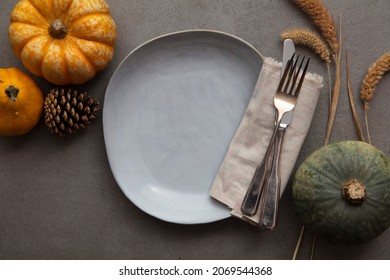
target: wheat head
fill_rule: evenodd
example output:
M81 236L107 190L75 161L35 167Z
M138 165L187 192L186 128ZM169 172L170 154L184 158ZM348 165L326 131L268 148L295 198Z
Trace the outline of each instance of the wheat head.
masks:
M387 52L371 65L362 83L361 88L360 97L365 103L367 108L368 103L374 96L376 87L380 80L386 72L390 71L390 52Z
M311 48L325 63L330 63L330 58L331 56L329 48L325 42L321 39L319 35L312 31L308 29L300 28L284 31L281 35L283 40L287 39L291 39L294 43L298 45L302 45Z
M315 26L321 31L321 33L325 40L329 44L334 56L338 53L339 44L337 35L336 28L333 18L321 0L292 0L301 10L307 14L312 21Z

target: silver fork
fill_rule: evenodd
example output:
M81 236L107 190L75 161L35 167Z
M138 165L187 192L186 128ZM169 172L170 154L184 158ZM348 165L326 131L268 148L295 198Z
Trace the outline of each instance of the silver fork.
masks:
M295 53L292 58L288 62L278 86L274 99L274 105L277 111L277 121L269 144L262 162L257 167L250 185L242 203L241 208L242 213L246 215L253 216L257 211L259 204L259 202L265 180L268 177L272 167L273 157L273 147L280 124L284 114L292 110L295 106L298 94L301 88L308 65L309 61L308 59L301 76L300 73L305 57L302 58L302 61L297 72L296 69L299 58L299 56L293 64ZM296 86L298 79L299 79L298 85Z
M265 180L263 188L263 193L261 196L260 207L260 224L263 229L267 229L271 230L275 229L277 225L278 209L280 194L281 181L280 174L279 164L282 144L285 131L287 127L291 124L292 120L292 111L285 114L280 123L276 135L274 146L273 158L272 163L271 170ZM302 73L300 81L297 87L294 92L294 96L295 95L297 99L301 88L304 77L306 73L310 58L308 58L306 64ZM298 72L294 75L299 75L299 71L302 67L305 59L302 59ZM288 113L289 117L286 117Z

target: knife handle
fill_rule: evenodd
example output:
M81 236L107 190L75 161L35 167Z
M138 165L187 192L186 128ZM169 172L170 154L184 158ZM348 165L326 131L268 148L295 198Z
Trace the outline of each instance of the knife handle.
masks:
M272 167L273 158L274 150L274 143L278 129L278 125L276 125L269 144L264 157L260 165L258 165L256 169L250 185L243 200L241 207L241 210L244 215L252 216L256 214L259 205L260 197L262 194L263 189L262 188L268 175L268 174Z
M274 230L277 225L281 183L280 170L279 161L281 152L281 148L283 140L285 129L283 128L279 128L276 137L274 148L275 149L272 163L272 167L269 173L269 177L264 181L263 193L260 205L260 226L264 229L270 230Z

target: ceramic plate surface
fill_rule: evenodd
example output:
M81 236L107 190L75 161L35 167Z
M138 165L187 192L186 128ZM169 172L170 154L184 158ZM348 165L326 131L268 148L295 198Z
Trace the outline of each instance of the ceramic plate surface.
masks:
M119 186L126 196L138 207L147 213L164 221L183 224L194 224L211 222L230 217L230 211L223 205L213 200L209 194L213 181L234 134L239 125L253 92L262 64L261 56L253 47L236 37L223 33L211 31L194 30L169 34L152 40L140 46L127 56L112 76L106 91L103 115L104 134L108 158L114 176Z

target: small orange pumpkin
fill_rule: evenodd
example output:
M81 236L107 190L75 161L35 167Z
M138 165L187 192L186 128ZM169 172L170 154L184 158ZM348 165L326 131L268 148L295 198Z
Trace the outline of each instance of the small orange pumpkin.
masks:
M113 58L114 46L117 36L116 24L110 15L110 9L104 0L22 0L15 6L10 19L11 23L8 29L8 36L13 51L27 69L37 76L43 77L50 82L59 85L70 84L82 84L93 78L97 72L103 70Z
M34 81L27 75L17 68L0 68L0 136L13 136L25 134L35 127L39 121L43 108L43 93Z

